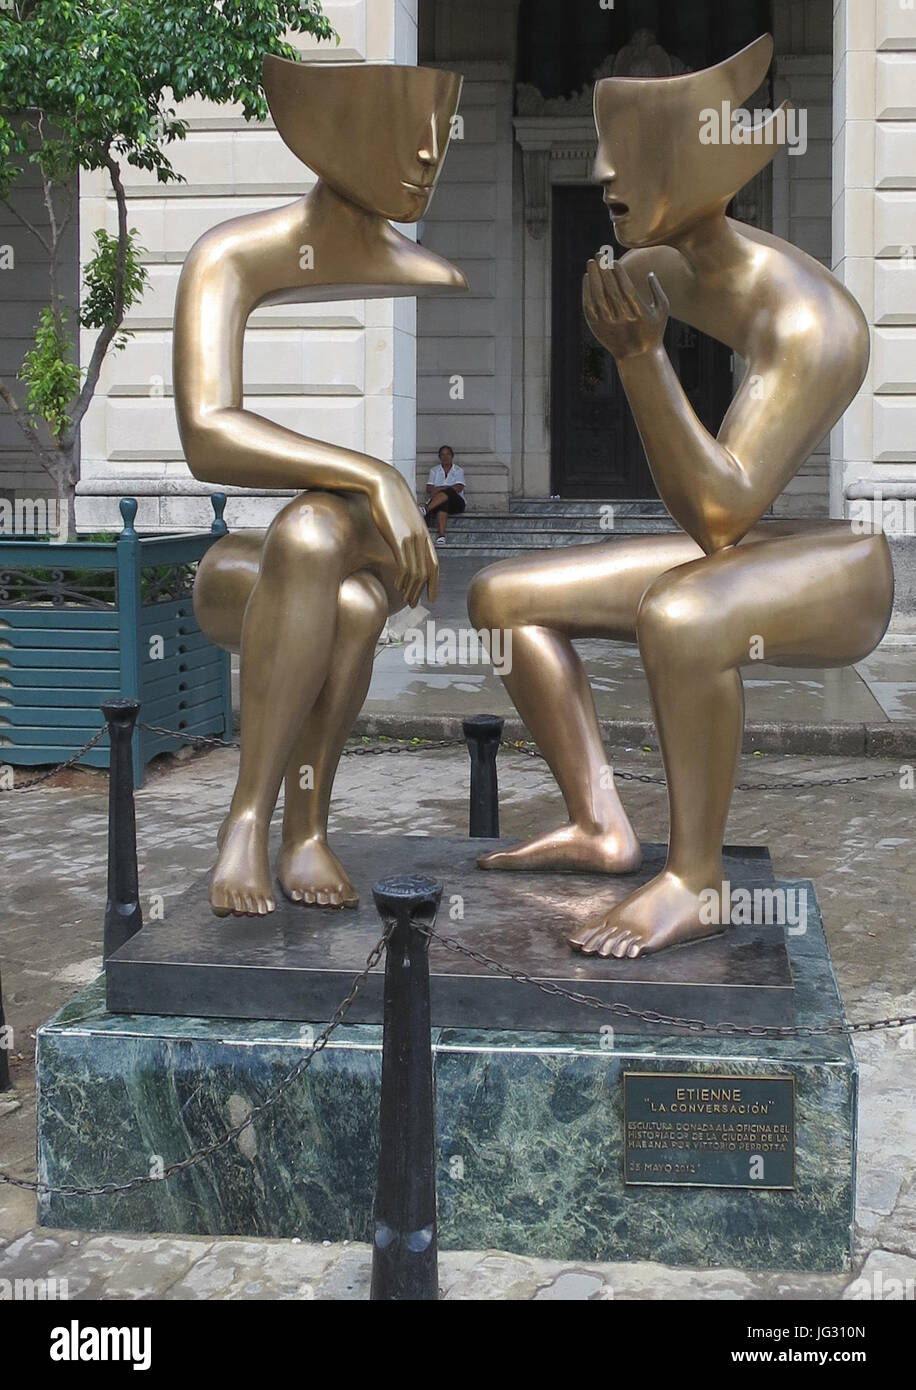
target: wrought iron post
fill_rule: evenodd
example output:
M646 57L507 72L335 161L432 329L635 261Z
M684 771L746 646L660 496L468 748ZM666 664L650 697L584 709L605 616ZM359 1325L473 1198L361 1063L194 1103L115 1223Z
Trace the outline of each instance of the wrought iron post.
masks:
M385 925L394 922L387 948L384 990L384 1021L379 1148L371 1290L371 1300L411 1301L438 1300L438 1273L435 1170L436 1160L435 1110L430 1027L428 936L420 928L434 924L443 886L430 878L402 875L380 881L372 889L377 909Z
M225 536L228 532L228 526L224 519L224 512L227 500L226 494L218 491L210 495L211 504L214 514L214 519L211 525L211 535L217 538Z
M139 701L129 698L116 698L105 702L100 706L107 723L110 742L108 864L108 889L104 923L104 961L142 927L142 915L139 898L132 752L133 732L140 709Z
M141 686L141 556L140 539L134 527L138 509L137 499L125 496L119 503L123 526L116 545L118 634L120 669L120 690L123 697L139 698ZM133 776L134 786L142 786L145 777L140 735L132 742Z
M499 838L498 779L496 759L502 735L504 722L501 717L492 715L477 715L464 719L463 726L471 763L469 809L469 838Z

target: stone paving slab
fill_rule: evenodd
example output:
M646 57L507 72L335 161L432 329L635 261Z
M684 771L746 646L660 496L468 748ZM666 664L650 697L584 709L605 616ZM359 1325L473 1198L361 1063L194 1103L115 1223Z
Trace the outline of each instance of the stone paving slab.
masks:
M364 1244L311 1245L294 1241L212 1240L160 1236L76 1235L66 1232L48 1232L38 1236L28 1233L0 1252L0 1280L47 1278L66 1299L228 1301L275 1300L368 1301L372 1251ZM441 1297L457 1301L742 1300L845 1300L914 1298L916 1260L889 1250L874 1250L856 1275L811 1276L795 1273L752 1274L734 1270L673 1269L651 1262L564 1265L558 1262L495 1252L444 1252L439 1259Z
M872 1297L911 1277L916 1259L916 1108L912 1103L916 1034L861 1035L856 1041L861 1077L856 1265L852 1276L750 1275L734 1270L669 1270L651 1265L561 1266L490 1252L449 1253L442 1256L442 1284L448 1298L579 1299L614 1298L815 1298L862 1297L861 1270ZM916 1011L916 934L913 930L914 796L895 779L828 788L736 794L727 833L730 842L768 844L778 877L814 879L842 993L854 1019ZM15 1031L11 1067L20 1108L0 1117L0 1168L26 1176L34 1174L34 1086L32 1063L35 1029L99 971L105 879L107 779L101 774L79 774L68 786L0 800L4 891L0 899L0 958L7 1018ZM303 1297L364 1299L369 1286L366 1247L295 1246L292 1242L215 1241L34 1231L34 1197L3 1185L0 1189L0 1277L66 1277L90 1297ZM142 903L146 913L160 896L167 904L212 864L214 838L233 784L237 754L224 751L172 759L154 770L137 799ZM337 781L332 830L462 835L467 825L467 758L457 750L345 759ZM521 841L564 817L559 794L544 764L510 753L500 755L502 831ZM740 779L778 782L854 775L897 766L858 758L743 758ZM624 783L621 792L641 839L660 840L666 830L666 797L661 786ZM658 774L658 759L636 747L616 749L617 765Z

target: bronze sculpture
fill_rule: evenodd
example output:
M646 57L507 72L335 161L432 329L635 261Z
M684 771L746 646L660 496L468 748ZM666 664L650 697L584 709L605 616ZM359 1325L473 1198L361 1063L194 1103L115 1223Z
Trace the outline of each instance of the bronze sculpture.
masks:
M193 599L200 626L218 644L241 653L242 745L237 786L219 837L219 855L210 883L210 904L216 915L263 915L275 907L268 849L269 823L285 776L286 788L278 880L289 899L321 906L356 906L357 894L326 840L331 787L342 748L369 685L375 642L390 612L417 602L425 586L435 595L437 559L412 490L392 466L365 454L302 436L243 408L242 351L246 320L255 307L269 303L372 298L466 290L466 280L455 267L398 232L388 221L416 222L427 208L444 158L462 79L451 72L390 65L297 63L270 56L264 62L264 83L272 115L287 146L319 176L309 194L283 207L234 218L205 233L188 254L177 293L174 342L175 405L185 454L194 477L207 482L298 491L263 534L229 535L212 547L198 570Z
M766 76L774 49L766 35L727 61L704 71L668 78L607 78L596 83L594 109L599 142L595 171L625 258L605 269L590 261L583 285L583 306L594 337L614 355L660 497L683 533L613 541L499 563L476 575L468 600L475 627L511 630L513 665L503 681L558 780L570 822L526 845L481 856L481 868L510 870L571 869L621 874L639 867L641 849L610 778L590 688L571 639L600 637L637 642L645 666L668 784L671 841L664 872L570 936L570 945L588 954L631 958L720 931L723 925L703 920L700 894L722 889L721 847L744 727L740 666L761 655L775 665L843 666L861 659L880 642L890 617L894 581L884 534L855 534L847 522L760 521L779 493L842 414L864 380L870 348L867 324L856 301L819 263L779 238L725 217L727 203L777 152L768 124L718 147L699 140L702 112L745 101ZM723 342L747 362L747 371L715 439L699 424L661 344L670 304L673 316Z

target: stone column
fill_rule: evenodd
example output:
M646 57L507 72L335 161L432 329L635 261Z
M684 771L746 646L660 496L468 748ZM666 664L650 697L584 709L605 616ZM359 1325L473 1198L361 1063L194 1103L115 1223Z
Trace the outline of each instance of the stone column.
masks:
M864 517L867 512L885 523L894 557L898 597L888 642L916 642L916 263L916 7L907 0L836 0L834 7L834 63L833 270L861 303L872 328L872 358L867 381L831 438L831 511L834 516Z

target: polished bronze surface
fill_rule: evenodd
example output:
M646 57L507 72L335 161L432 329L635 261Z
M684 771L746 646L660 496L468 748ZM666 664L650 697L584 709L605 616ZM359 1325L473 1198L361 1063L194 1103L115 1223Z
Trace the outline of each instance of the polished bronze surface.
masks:
M326 66L266 58L264 84L279 133L293 152L320 176L310 193L283 207L237 217L210 230L191 249L180 278L175 311L174 368L176 407L184 452L193 475L205 482L300 492L277 515L265 535L229 535L211 548L198 570L194 598L198 621L214 642L241 653L242 748L237 786L219 837L219 854L210 885L210 903L216 914L265 914L275 907L266 833L282 782L286 779L283 842L276 869L281 888L290 899L322 906L353 906L358 900L345 870L326 843L329 799L340 752L369 685L375 642L390 612L417 602L425 586L434 595L438 571L435 552L410 486L391 465L366 454L300 435L245 408L243 401L243 340L248 315L261 304L445 293L467 289L458 269L397 231L387 219L414 223L425 213L439 174L461 88L460 76L432 69L366 64Z
M845 521L760 521L781 491L844 411L865 378L869 352L868 326L857 303L824 267L785 241L725 216L730 198L777 152L774 143L702 144L701 111L744 100L763 82L772 57L773 41L766 35L728 61L702 72L666 79L606 79L596 83L594 107L599 143L595 169L619 242L630 249L618 264L588 263L582 303L591 331L616 361L657 489L682 532L585 546L493 565L473 580L468 606L475 626L512 630L512 667L505 684L556 777L569 811L569 823L515 849L484 855L479 863L490 870L567 869L626 874L640 862L640 846L612 783L589 685L571 640L596 636L638 643L648 682L669 787L670 839L666 868L646 885L571 933L570 943L585 953L628 958L722 931L704 907L703 892L722 892L721 848L743 731L742 667L758 660L785 666L841 666L860 660L879 643L889 620L894 590L890 557L884 534L856 534ZM727 344L748 366L716 438L699 424L661 343L669 314Z

